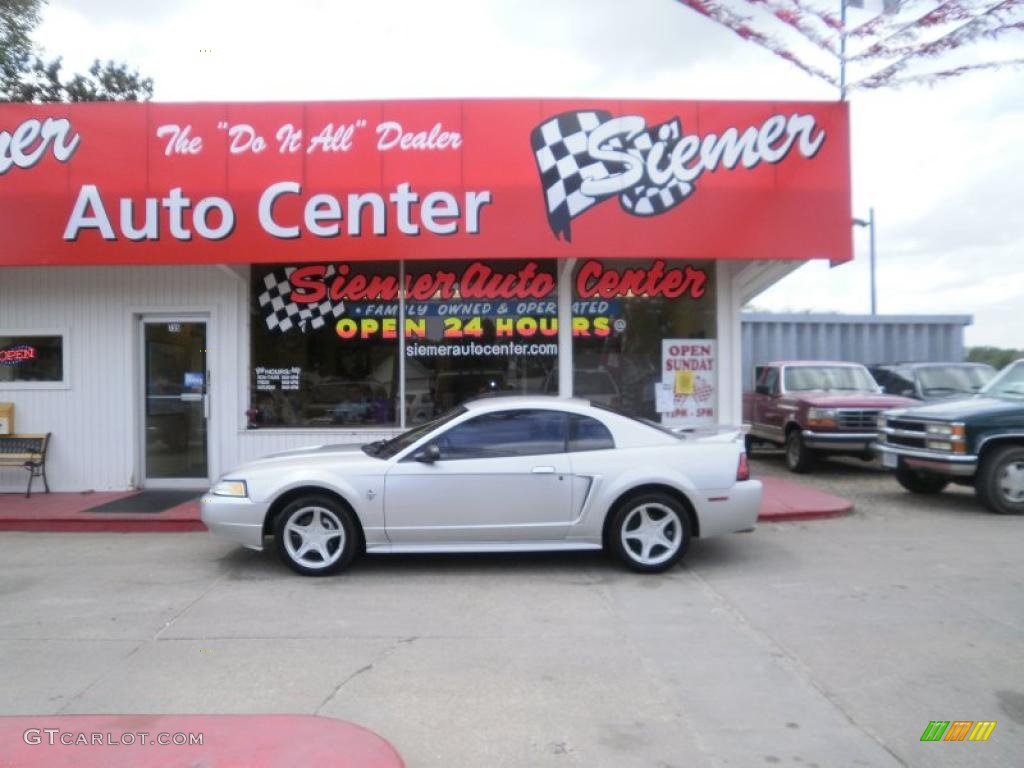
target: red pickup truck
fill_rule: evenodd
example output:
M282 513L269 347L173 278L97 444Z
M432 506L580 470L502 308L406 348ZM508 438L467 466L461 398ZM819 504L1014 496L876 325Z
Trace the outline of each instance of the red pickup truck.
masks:
M787 468L800 474L811 471L818 457L824 454L857 456L867 461L873 458L871 447L877 436L877 418L881 411L910 405L916 402L904 397L884 394L864 366L856 363L802 361L769 363L755 366L755 391L744 394L743 415L748 450L757 443L769 443L785 447Z

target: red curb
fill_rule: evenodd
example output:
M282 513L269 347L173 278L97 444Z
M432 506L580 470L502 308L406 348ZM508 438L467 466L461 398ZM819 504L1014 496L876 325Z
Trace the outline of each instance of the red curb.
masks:
M0 531L102 533L118 532L125 533L163 533L204 532L209 529L200 521L146 520L73 520L54 519L50 520L0 520Z
M155 533L184 532L203 532L207 530L200 518L198 502L187 502L162 512L149 514L88 512L87 509L132 495L137 491L121 492L75 493L41 493L26 499L23 495L7 494L0 496L0 531L53 532L151 532Z
M758 522L772 522L795 521L832 518L846 515L853 511L854 505L852 501L791 481L776 477L766 476L758 478L763 484L762 506L758 518Z
M0 717L0 742L3 768L26 768L44 765L50 768L159 768L165 766L202 766L206 768L295 768L300 765L321 768L404 768L403 760L391 744L374 732L349 722L321 716L266 715L43 715ZM159 743L164 736L168 741L184 734L187 743ZM188 734L200 734L202 744L187 744Z

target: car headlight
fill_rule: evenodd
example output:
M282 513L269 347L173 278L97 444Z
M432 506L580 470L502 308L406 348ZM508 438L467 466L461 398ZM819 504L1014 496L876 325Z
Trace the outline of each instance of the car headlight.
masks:
M239 497L247 497L247 488L245 480L225 479L221 479L212 488L211 493L218 496Z
M955 423L950 424L938 423L926 424L926 433L929 435L962 439L964 436L964 425Z
M834 427L838 425L836 419L837 413L835 409L817 408L813 407L808 409L807 415L809 426L824 427Z

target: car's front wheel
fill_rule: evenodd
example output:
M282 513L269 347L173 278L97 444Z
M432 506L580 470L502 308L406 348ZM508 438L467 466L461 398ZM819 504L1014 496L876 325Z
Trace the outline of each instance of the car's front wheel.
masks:
M943 476L927 473L919 473L901 463L895 473L897 481L906 490L915 494L935 494L941 492L948 484L948 480Z
M981 466L976 478L975 487L977 496L991 511L1002 514L1024 514L1024 447L1016 446L1007 446L992 451L983 458Z
M335 573L347 567L355 557L358 538L358 531L351 512L337 501L327 496L309 495L297 499L288 504L277 517L275 528L276 545L280 558L291 568L302 575L319 576Z
M639 572L652 573L664 571L679 561L687 549L691 536L689 521L686 511L678 501L667 494L653 493L631 498L620 504L613 514L611 529L612 545L619 558L630 568Z
M813 469L816 459L814 452L807 446L799 429L794 429L786 436L785 447L786 466L793 473L808 473Z

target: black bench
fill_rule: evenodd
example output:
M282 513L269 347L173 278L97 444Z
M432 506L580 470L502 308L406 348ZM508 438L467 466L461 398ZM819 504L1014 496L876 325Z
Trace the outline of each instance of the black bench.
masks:
M45 472L45 461L47 448L51 432L44 435L38 434L18 434L0 435L0 467L7 467L20 466L27 470L29 474L26 498L31 496L32 481L36 477L41 477L44 483L45 492L50 493Z

